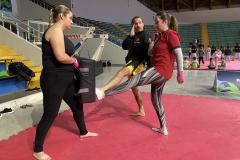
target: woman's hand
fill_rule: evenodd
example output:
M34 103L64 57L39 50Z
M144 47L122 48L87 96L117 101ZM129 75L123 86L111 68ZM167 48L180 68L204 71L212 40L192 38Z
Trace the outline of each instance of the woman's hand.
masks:
M74 68L78 68L80 66L77 59L73 57L73 63L72 64Z
M159 35L158 36L158 32L154 32L151 36L150 38L150 42L154 42L154 44L157 39Z
M135 27L134 29L135 25L133 25L131 29L130 36L131 37L135 36Z
M182 71L178 71L177 74L177 80L179 84L182 84L183 83L185 79L184 76L184 72Z

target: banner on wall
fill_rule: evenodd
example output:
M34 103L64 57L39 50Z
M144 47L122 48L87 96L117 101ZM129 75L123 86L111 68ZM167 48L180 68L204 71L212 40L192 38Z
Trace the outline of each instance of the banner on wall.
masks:
M0 0L0 10L8 12L12 12L12 5L11 0Z
M214 88L217 92L230 93L240 94L240 71L217 71L214 84Z

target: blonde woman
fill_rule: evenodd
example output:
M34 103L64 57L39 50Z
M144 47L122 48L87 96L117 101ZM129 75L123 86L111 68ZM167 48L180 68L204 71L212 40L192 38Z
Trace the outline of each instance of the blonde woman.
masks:
M43 146L46 135L54 120L58 114L62 99L69 105L73 113L73 117L75 122L76 123L80 133L79 136L82 137L97 136L97 133L88 132L85 123L84 119L83 104L79 104L78 99L74 95L74 73L73 71L74 67L79 67L78 61L74 58L72 56L74 52L74 46L72 42L64 36L63 31L71 28L73 15L69 8L63 5L60 5L50 11L49 20L49 27L43 35L42 40L42 59L43 69L41 74L40 83L43 94L43 114L41 119L38 125L36 130L36 134L34 144L34 150L33 155L36 159L41 160L49 160L52 158L43 151Z

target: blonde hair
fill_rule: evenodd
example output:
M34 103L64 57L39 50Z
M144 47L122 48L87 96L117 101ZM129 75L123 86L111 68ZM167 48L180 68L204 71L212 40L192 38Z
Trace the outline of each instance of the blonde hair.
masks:
M171 19L170 17L169 28L176 31L177 33L178 31L178 22L175 16L171 15L170 14Z
M59 18L59 15L62 14L65 16L70 13L71 13L71 10L67 7L64 5L60 5L52 9L50 9L49 18L49 26L47 27L51 27L54 23L58 22Z

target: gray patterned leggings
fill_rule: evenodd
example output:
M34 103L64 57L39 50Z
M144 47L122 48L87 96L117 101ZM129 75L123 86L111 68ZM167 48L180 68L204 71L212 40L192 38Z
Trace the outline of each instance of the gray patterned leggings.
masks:
M105 94L108 95L112 95L127 91L133 87L147 85L147 84L151 84L151 97L152 103L154 107L158 117L160 123L160 127L166 127L165 114L163 105L161 103L161 99L163 88L167 80L161 75L158 73L154 67L152 67L136 75L131 77L130 79L111 89L105 91Z

